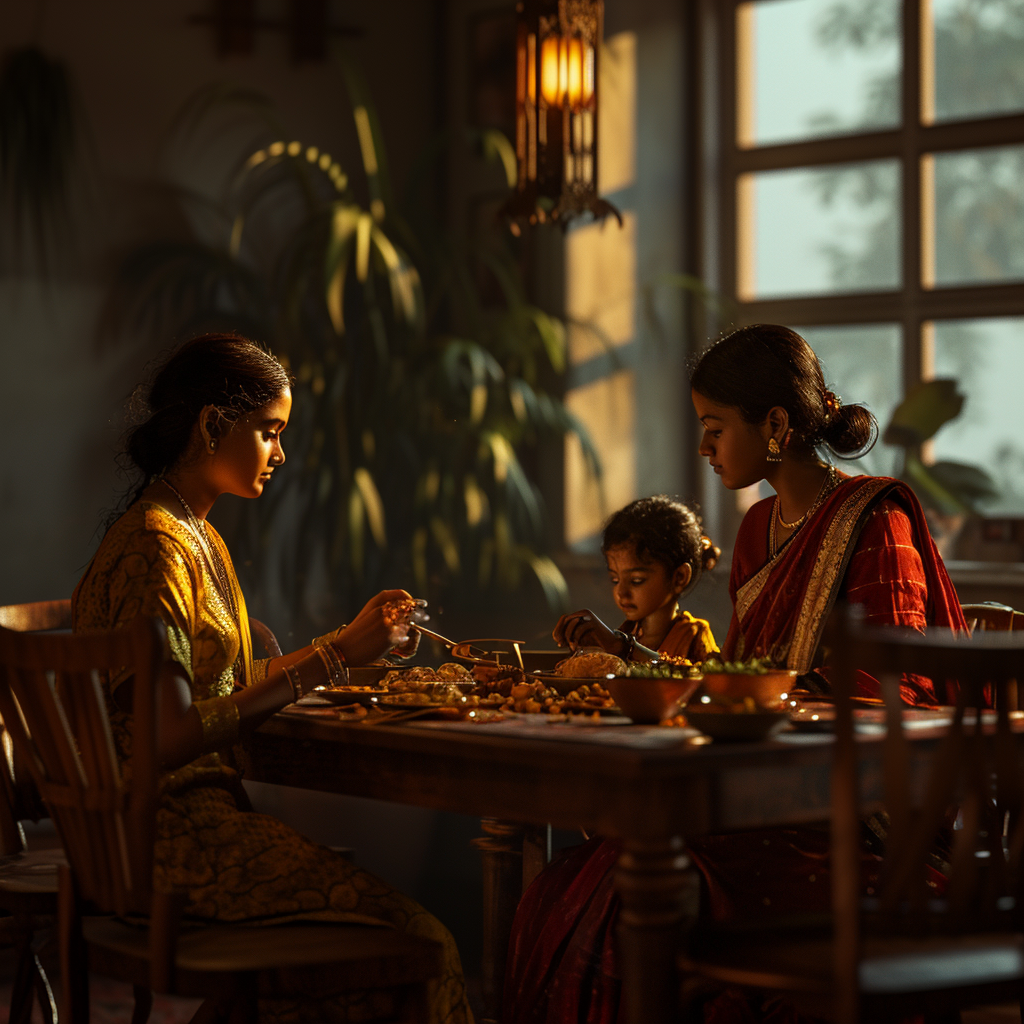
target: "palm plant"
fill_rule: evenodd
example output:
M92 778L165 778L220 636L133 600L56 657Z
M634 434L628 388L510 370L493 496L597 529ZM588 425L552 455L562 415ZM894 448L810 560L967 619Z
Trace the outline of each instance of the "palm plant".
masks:
M564 325L526 300L507 238L499 234L478 246L457 245L419 208L416 222L403 217L390 188L381 131L362 79L353 65L345 65L368 202L360 202L351 175L336 160L305 140L286 140L256 97L234 90L210 89L192 101L182 121L191 131L228 102L242 102L279 135L275 142L244 152L222 193L215 198L181 195L195 225L191 238L150 242L129 255L122 265L108 310L117 329L191 331L230 324L267 343L288 363L296 379L287 486L240 510L227 526L242 567L251 562L262 567L246 581L281 615L302 607L314 624L338 615L332 599L356 601L384 584L411 586L428 597L477 601L495 588L515 589L527 574L537 579L551 608L562 606L566 592L561 573L544 551L546 530L542 497L520 461L524 450L571 430L579 434L594 472L599 472L596 455L580 425L543 384L565 369ZM490 131L470 140L510 169L508 140ZM483 303L474 275L483 266L500 287L500 304Z

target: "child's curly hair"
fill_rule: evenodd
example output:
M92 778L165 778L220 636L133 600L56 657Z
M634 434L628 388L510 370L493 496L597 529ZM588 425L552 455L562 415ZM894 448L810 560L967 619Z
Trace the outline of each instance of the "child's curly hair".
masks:
M699 580L703 572L714 568L722 552L703 532L700 519L689 507L664 495L658 495L635 500L611 516L604 529L602 552L626 544L632 544L639 559L659 563L671 574L684 563L691 567L691 586Z

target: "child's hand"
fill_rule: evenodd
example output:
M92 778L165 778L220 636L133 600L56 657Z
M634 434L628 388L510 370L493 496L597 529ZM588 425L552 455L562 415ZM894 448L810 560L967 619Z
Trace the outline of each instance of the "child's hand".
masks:
M598 647L610 653L620 656L625 655L628 642L624 641L622 634L608 627L589 608L561 616L553 631L553 638L558 646L568 646L573 650L582 647Z

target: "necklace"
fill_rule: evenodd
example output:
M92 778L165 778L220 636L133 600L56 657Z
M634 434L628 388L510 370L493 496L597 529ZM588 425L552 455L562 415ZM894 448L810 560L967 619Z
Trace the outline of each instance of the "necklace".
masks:
M838 482L838 475L834 466L829 466L821 486L811 506L798 519L791 523L787 523L782 519L780 498L776 495L773 507L770 532L770 555L773 559L778 550L777 533L778 526L795 532L815 513L827 496L834 489Z
M205 559L212 570L217 587L233 619L237 623L239 618L238 611L230 584L226 565L220 553L210 539L206 529L205 520L199 520L180 492L165 478L161 477L162 482L170 489L183 508L188 525L196 537Z

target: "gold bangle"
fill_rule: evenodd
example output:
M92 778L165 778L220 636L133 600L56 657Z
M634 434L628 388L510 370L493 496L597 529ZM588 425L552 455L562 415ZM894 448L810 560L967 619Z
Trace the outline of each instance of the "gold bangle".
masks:
M344 624L328 634L313 638L312 643L314 647L320 647L332 644L348 626Z
M297 702L304 694L302 683L301 676L296 666L292 665L288 665L283 667L283 672L292 689L293 697L293 702Z
M204 747L209 751L224 750L232 746L238 741L240 729L240 717L237 705L228 695L199 701L194 704L201 721Z
M333 687L344 686L348 684L347 670L344 665L343 661L339 661L331 645L324 645L315 648L315 654L318 655L326 669L329 685Z
M349 673L346 661L344 657L332 643L317 648L318 653L330 662L332 668L331 675L332 679L341 681L335 685L349 685Z

